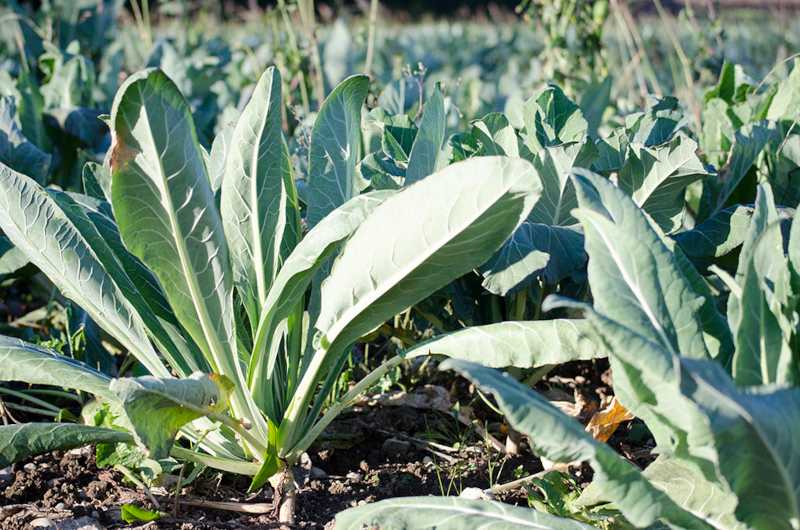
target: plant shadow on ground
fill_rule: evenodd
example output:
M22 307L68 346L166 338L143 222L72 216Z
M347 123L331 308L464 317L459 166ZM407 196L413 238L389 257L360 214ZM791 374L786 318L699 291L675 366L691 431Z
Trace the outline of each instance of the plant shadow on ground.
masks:
M468 427L457 423L452 414L407 407L375 407L361 406L341 416L331 427L326 440L310 451L305 471L296 477L302 488L297 507L298 523L292 528L313 529L333 528L333 517L344 509L393 497L448 494L457 495L466 488L484 489L541 471L543 466L524 443L518 455L500 455L493 451L488 460L485 452L486 442ZM12 466L10 475L0 475L0 516L2 529L26 530L36 518L47 517L59 524L71 519L100 528L155 528L162 529L237 528L260 529L291 528L278 522L271 514L246 514L182 505L177 519L163 519L148 523L123 523L120 506L129 503L150 509L154 507L142 491L131 488L116 470L96 468L93 449L87 447L66 452L55 452L28 459ZM590 401L601 399L609 391L607 362L571 362L554 370L537 388L558 388L567 393L577 388ZM182 498L255 503L271 503L272 491L262 491L250 497L245 493L249 483L247 477L207 474L200 477L182 490ZM439 373L432 382L450 387L462 403L471 402L473 414L485 424L496 425L502 419L480 400L470 398L474 391L467 382L451 373ZM462 435L464 451L433 454L419 443L397 444L403 453L389 454L393 442L432 438L442 444L455 443L457 432ZM627 434L631 425L623 425L608 443L624 454L648 453L649 436L639 439L633 448ZM528 505L525 489L517 489L497 495L499 500L513 504ZM591 469L584 465L579 469L569 468L579 484L586 485L591 479ZM162 501L162 511L171 512L171 503ZM646 457L639 465L649 463Z

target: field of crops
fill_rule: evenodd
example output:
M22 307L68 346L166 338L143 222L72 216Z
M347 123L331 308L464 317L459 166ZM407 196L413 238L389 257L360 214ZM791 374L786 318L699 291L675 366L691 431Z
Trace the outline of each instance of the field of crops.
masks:
M800 224L793 221L800 193L800 16L791 10L733 11L703 4L592 0L523 0L514 12L486 2L446 19L415 19L375 0L330 6L311 0L280 0L273 7L222 1L58 0L33 4L9 0L0 11L0 527L9 529L200 528L382 530L543 529L800 530Z

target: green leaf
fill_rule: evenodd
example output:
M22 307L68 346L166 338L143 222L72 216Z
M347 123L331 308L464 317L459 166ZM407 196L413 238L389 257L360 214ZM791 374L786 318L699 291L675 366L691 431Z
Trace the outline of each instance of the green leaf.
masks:
M356 166L360 158L361 122L361 109L368 92L370 82L368 76L358 75L347 78L327 97L316 118L311 136L307 182L308 206L306 220L309 228L313 228L321 219L356 195Z
M620 170L625 164L628 158L628 151L630 142L627 131L623 126L612 131L611 135L606 138L598 140L595 145L598 152L598 157L592 166L593 170L607 176L612 172Z
M421 122L409 158L406 174L406 185L412 184L435 172L441 165L441 148L445 138L445 110L443 97L437 84L432 94L425 105Z
M3 97L0 101L0 161L13 169L34 179L41 184L45 183L52 159L51 155L43 152L33 143L27 139L19 128L14 118L15 110L13 98Z
M560 88L554 85L549 85L530 98L523 106L523 120L525 127L522 137L529 150L535 155L542 148L574 141L580 141L586 135L588 124L581 113L580 108L566 97Z
M494 255L479 270L484 277L483 287L492 293L504 296L525 289L538 277L551 284L555 284L577 272L585 265L587 256L584 250L584 237L579 227L564 227L524 222Z
M506 116L500 113L492 113L487 115L482 119L471 122L472 128L472 137L479 141L482 147L481 154L486 156L501 155L513 157L518 157L520 152L519 145L520 141L515 130L508 120Z
M208 165L209 182L212 190L216 196L220 192L227 166L229 154L233 147L232 143L234 132L234 126L231 125L226 127L219 132L215 138L210 151Z
M110 206L103 201L78 194L68 194L63 192L51 191L50 195L87 241L120 289L127 302L136 310L148 333L158 345L161 352L178 374L184 376L201 369L207 370L209 366L194 344L189 346L183 336L159 285L152 272L126 251L122 245L116 225L110 217ZM145 297L150 300L149 305Z
M593 138L596 138L598 129L602 122L602 117L610 103L613 84L613 78L609 75L604 78L602 82L593 81L586 89L583 93L580 104L581 111L587 121L588 127L588 135Z
M737 502L736 495L717 484L705 480L702 476L674 460L664 456L660 456L646 468L643 474L649 482L664 492L683 509L702 517L715 521L724 528L732 530L745 530L745 525L738 522L733 514Z
M790 342L794 328L786 314L794 304L790 285L791 279L788 262L783 250L783 240L780 223L773 222L761 233L756 241L741 283L741 296L738 302L738 310L731 314L729 318L736 318L734 338L736 345L732 368L733 376L739 386L765 385L772 383L786 385L791 383L793 365L796 361Z
M270 67L262 76L234 131L221 192L221 213L232 264L233 280L254 327L259 320L261 307L281 265L300 238L300 219L289 153L281 129L281 78L276 68Z
M66 450L92 443L130 443L134 440L131 435L125 432L109 429L75 424L57 423L28 423L26 424L0 426L0 466L4 467L28 457L56 450Z
M560 364L575 360L586 360L605 357L607 353L602 340L586 320L576 319L556 319L552 320L505 322L481 326L474 326L437 336L416 345L403 352L407 358L432 354L441 354L452 358L479 363L494 368L512 367L531 368L551 364Z
M407 497L385 500L346 510L338 514L335 521L337 530L360 530L364 528L374 528L420 530L454 530L488 528L495 530L517 530L529 528L539 530L588 530L592 527L574 520L560 518L531 509L493 501L469 500L456 497Z
M735 511L737 519L758 530L788 530L796 528L800 517L800 459L796 453L800 442L800 389L795 388L782 390L766 387L747 393L739 392L733 380L715 363L703 362L681 359L681 365L685 372L681 384L683 392L697 402L708 417L718 452L720 469L739 501Z
M82 180L84 189L84 193L88 196L106 201L110 201L111 197L111 176L109 170L105 167L94 162L87 162L84 166L82 172Z
M725 181L719 187L715 194L715 207L712 214L728 206L727 202L731 195L755 162L767 144L778 136L778 129L773 121L760 120L742 127L735 132L733 149L725 176Z
M159 511L147 510L131 504L124 504L121 508L121 516L124 522L129 523L154 521L168 516L167 514Z
M623 190L667 232L672 232L678 229L682 224L685 200L685 190L691 183L711 175L703 166L697 154L697 143L685 136L679 134L667 145L649 148L641 144L632 143L628 152L628 161L619 171L617 179L619 188Z
M109 390L110 377L77 360L36 345L14 338L0 335L0 380L5 382L16 381L32 384L51 385L79 390L93 394L109 401L117 401L117 397Z
M689 258L701 258L720 257L732 251L743 243L749 227L754 208L746 205L735 205L721 211L688 231L680 233L675 239Z
M662 518L677 524L682 528L710 528L706 524L678 507L669 497L651 485L636 467L622 458L610 447L593 439L576 420L565 415L549 403L547 399L513 379L507 374L473 363L457 360L449 360L442 364L442 369L454 369L486 392L492 394L512 427L529 437L535 454L543 456L553 461L568 463L577 460L589 461L595 473L593 481L598 482L605 496L617 506L631 523L641 527L649 525Z
M257 403L262 403L267 392L266 386L272 374L278 353L277 346L281 337L276 336L283 322L302 299L315 274L330 258L345 239L351 235L373 209L396 192L387 190L368 193L355 197L326 216L319 224L309 231L286 260L267 296L256 332L248 379L251 389Z
M693 289L670 251L645 215L624 192L602 177L586 170L574 169L573 175L580 208L572 213L583 224L585 233L585 248L589 258L588 272L596 310L658 344L668 352L699 358L707 358L709 354L703 335L698 312L705 302Z
M105 330L113 336L139 359L154 374L168 376L167 370L151 345L143 324L136 310L127 300L123 291L113 278L111 271L71 219L42 188L31 179L4 166L0 166L0 227L14 244L55 284L64 295L77 303ZM118 266L115 260L107 261L110 267Z
M147 448L151 458L158 460L168 457L179 428L188 423L205 415L222 412L228 407L228 397L234 385L223 376L214 377L198 372L185 379L161 379L150 376L116 379L112 380L110 388L120 399L134 428L134 436L138 444Z
M250 396L244 392L245 381L237 355L232 296L232 277L222 221L216 207L188 104L172 81L158 70L149 69L130 76L116 95L111 115L113 146L111 166L113 181L112 189L114 213L126 248L155 272L178 319L204 353L213 371L226 376L236 383L235 407L252 421L256 432L266 435L266 425L260 415L250 411L254 409Z
M777 91L772 99L766 118L770 120L792 122L797 117L797 109L800 104L800 62L796 57L793 62L793 67L789 76L778 83L778 87Z
M353 342L382 323L446 284L485 262L527 216L540 194L541 184L532 166L524 160L501 157L481 157L454 164L389 198L371 212L344 246L322 288L322 307L316 326L323 336L321 347L329 351L334 341L344 346Z
M0 282L7 275L15 272L28 264L28 260L20 249L14 246L12 242L5 236L0 236Z
M571 225L577 222L570 214L571 210L577 206L577 202L574 186L569 176L571 168L576 167L589 168L599 155L594 143L589 141L569 143L553 147L544 148L537 153L533 162L542 180L543 190L541 199L537 203L528 218L529 222L550 225L559 225L564 226Z

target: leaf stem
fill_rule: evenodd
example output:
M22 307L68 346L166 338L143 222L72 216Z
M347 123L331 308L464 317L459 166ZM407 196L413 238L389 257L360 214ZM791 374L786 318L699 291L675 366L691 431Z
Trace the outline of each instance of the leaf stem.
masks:
M328 409L324 415L292 449L287 457L287 462L293 462L308 448L332 421L358 397L363 392L373 384L381 377L407 360L402 356L398 355L385 362L365 377Z

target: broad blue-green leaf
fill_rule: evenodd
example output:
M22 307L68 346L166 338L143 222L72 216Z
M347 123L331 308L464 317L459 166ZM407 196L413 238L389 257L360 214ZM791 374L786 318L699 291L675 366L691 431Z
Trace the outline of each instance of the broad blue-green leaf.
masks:
M542 196L535 206L528 218L531 223L539 223L547 225L562 226L571 225L578 222L570 215L571 210L577 206L577 202L574 186L569 176L571 168L576 167L589 168L599 155L593 141L581 141L545 148L536 153L533 163L542 181L543 189Z
M79 361L39 346L12 337L0 336L0 381L18 381L32 384L51 385L79 390L93 394L110 401L117 401L116 397L109 389L110 377Z
M406 350L403 355L408 358L432 354L441 354L452 358L475 362L491 367L498 368L513 366L525 368L605 357L607 353L602 340L586 320L576 319L556 319L550 320L504 322L482 326L473 326L434 337Z
M725 255L741 245L744 241L754 210L752 206L742 205L735 205L719 212L688 231L680 233L675 239L689 258L719 257Z
M82 180L84 189L84 193L88 196L110 202L111 198L111 177L108 168L94 162L87 162L84 166L82 172Z
M479 141L483 148L481 154L488 156L499 155L504 155L512 157L518 157L520 152L519 145L520 141L515 130L504 115L500 113L491 113L481 119L471 122L472 128L472 137Z
M44 189L29 178L0 164L0 227L13 243L69 298L90 314L93 320L125 346L153 373L167 377L168 373L151 344L139 316L90 244L75 225Z
M222 186L224 176L226 171L228 158L233 146L232 141L234 133L234 126L227 126L218 133L213 142L209 155L208 168L209 180L213 193L218 194Z
M242 302L254 327L259 320L261 307L280 267L298 240L301 228L290 159L281 128L281 78L276 68L270 67L262 76L234 131L221 192L221 208L223 224L230 254L234 284L237 288Z
M657 146L670 141L677 133L689 123L689 120L680 113L672 109L664 109L656 110L654 109L644 113L638 120L629 135L631 143L639 143L648 147Z
M329 351L334 341L341 345L353 342L380 324L454 279L485 262L526 217L539 197L542 185L533 167L525 160L500 157L479 157L452 165L389 198L371 212L344 246L333 266L331 274L322 286L322 305L317 327L323 335L322 347Z
M696 154L697 143L685 136L679 134L667 145L649 148L641 144L631 143L627 163L619 170L617 181L620 189L624 191L667 232L675 231L682 225L686 187L693 182L710 175Z
M715 98L707 101L701 114L702 129L699 140L699 146L706 156L707 161L716 167L721 167L727 160L727 155L735 138L735 127L728 114L728 104L721 99Z
M266 438L266 422L256 412L251 396L244 392L244 378L236 349L232 295L233 285L228 253L221 217L216 208L188 104L172 81L161 71L150 69L132 75L119 90L112 107L111 122L114 139L111 164L112 176L112 201L115 215L125 246L157 274L177 318L204 353L213 371L226 376L236 383L234 407L236 415L247 415L258 434Z
M593 170L607 176L612 172L620 170L625 164L628 158L628 152L630 141L626 129L621 127L614 130L607 138L599 139L595 145L598 151L598 157L592 165Z
M356 195L356 165L360 158L361 118L361 109L369 88L369 77L361 75L348 77L328 96L318 114L311 135L307 181L307 225L312 228L329 213Z
M538 277L551 284L556 284L580 270L586 262L586 254L584 250L584 238L580 227L566 227L524 222L493 256L479 269L484 278L483 287L495 294L503 296L525 289Z
M588 272L597 311L612 318L616 321L660 345L665 351L690 357L707 358L709 353L705 344L698 312L704 303L704 299L694 292L669 249L651 226L643 211L624 192L602 177L586 170L574 169L573 175L580 208L572 214L582 222L586 239L585 248L589 258Z
M28 457L56 450L66 450L94 443L129 443L133 441L132 436L125 432L105 428L65 423L28 423L24 424L0 426L0 466L4 467Z
M201 353L194 344L189 344L183 336L157 279L140 261L125 250L110 210L110 205L104 201L79 194L51 191L50 195L78 230L106 268L109 275L118 286L125 299L136 311L147 331L159 347L161 353L179 375L186 376L197 370L208 370L208 365Z
M138 444L147 448L150 457L156 460L167 458L179 428L186 424L207 414L224 412L228 405L228 396L232 389L232 383L223 376L211 376L198 372L185 379L161 379L150 376L116 379L111 381L110 388L119 398L134 428L134 436Z
M353 233L370 212L396 192L390 191L377 191L355 197L326 216L314 229L310 230L286 260L268 294L261 313L261 318L258 324L248 380L256 400L259 404L266 394L265 386L272 374L278 351L276 343L280 341L280 337L275 336L281 325L302 299L316 272L323 266L339 247L343 241Z
M742 523L738 522L733 514L737 502L736 495L717 484L708 481L692 470L665 456L661 456L648 466L643 473L646 479L652 484L664 492L677 504L683 509L702 517L707 518L730 530L745 530L746 526Z
M756 241L742 280L738 308L730 317L739 319L733 326L735 330L736 351L733 360L732 373L738 385L743 386L764 385L774 383L785 385L792 383L792 367L797 360L789 341L795 329L786 314L794 303L788 262L783 250L783 242L780 223L773 222L761 233Z
M481 388L485 392L492 394L511 425L518 431L528 436L535 453L556 462L589 461L595 473L594 481L599 483L604 495L618 507L630 522L639 527L650 525L660 519L668 520L684 528L709 529L708 525L679 507L665 494L650 484L636 467L622 458L610 447L593 439L576 420L565 415L548 402L546 398L526 387L506 374L474 363L449 359L442 365L442 369L454 369Z
M568 99L559 87L553 85L549 85L530 98L523 106L523 112L524 132L521 136L529 150L535 155L542 148L574 141L580 141L586 134L588 125L581 112L579 107Z
M5 236L0 236L0 282L4 276L15 272L28 264L28 260L20 249L14 246L12 242Z
M789 76L778 83L778 87L777 91L772 99L766 118L770 120L791 122L796 118L798 106L800 105L800 62L796 57L793 62L793 67Z
M587 530L594 528L572 519L561 518L525 507L521 507L494 501L468 500L456 497L408 497L385 500L346 510L336 516L336 530L362 530L362 528L375 528L417 530L458 530L467 529L520 530L526 529L545 530Z
M428 176L440 168L441 148L445 138L445 112L444 101L438 85L424 107L422 119L409 158L406 174L406 184L410 185Z
M748 124L735 131L733 149L727 169L724 182L720 186L716 197L714 213L719 210L726 207L728 199L745 175L751 168L766 145L778 136L778 129L774 122L763 120Z
M13 169L34 179L44 185L50 166L52 155L43 152L23 135L14 119L15 111L13 98L3 97L0 101L0 161Z
M587 122L588 128L587 132L590 138L596 138L598 129L602 122L602 117L610 103L613 80L611 76L606 76L602 82L593 81L583 93L580 104L581 111Z
M680 362L684 372L681 384L683 392L698 403L708 418L718 452L720 469L739 501L735 511L737 519L758 530L793 530L800 520L800 459L797 452L800 445L800 389L778 389L767 387L749 392L740 392L731 378L715 363L684 359Z

